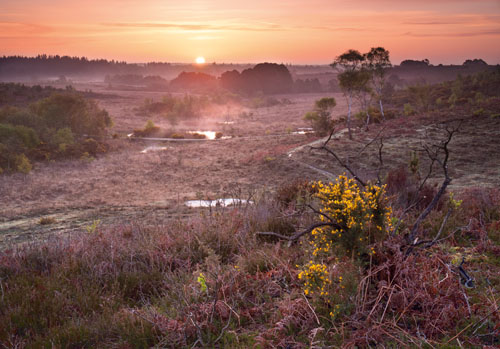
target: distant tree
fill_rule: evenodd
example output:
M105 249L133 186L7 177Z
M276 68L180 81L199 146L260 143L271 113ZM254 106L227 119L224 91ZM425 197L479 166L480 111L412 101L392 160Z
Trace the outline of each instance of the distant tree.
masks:
M286 93L292 91L294 87L293 79L287 67L283 64L269 63L260 63L252 68L246 69L240 73L235 70L226 72L222 74L220 80L221 86L231 91L254 95L259 93L268 94Z
M30 173L32 169L32 166L29 160L25 155L26 154L20 154L20 155L16 157L15 163L17 171L18 171L26 175Z
M429 66L430 64L429 60L427 59L425 59L420 61L418 60L406 60L402 61L400 65L401 67L410 68L425 68Z
M358 86L355 91L355 95L359 102L363 112L364 112L366 117L365 120L365 124L367 129L370 122L370 115L369 110L372 100L373 94L373 90L370 85L370 83L372 76L372 72L367 69L363 69L358 72L357 77L357 82Z
M488 64L482 59L474 59L472 60L468 59L462 64L465 66L487 66Z
M330 110L336 106L336 100L332 97L325 97L316 101L314 110L309 112L304 116L304 120L310 121L313 129L318 135L323 136L327 134L331 129L333 127L333 123L331 118L331 114Z
M302 93L317 92L321 92L322 88L321 84L317 78L313 78L315 79L307 79L303 80L301 79L297 79L294 83L294 88L295 92Z
M365 87L366 81L363 73L361 73L364 61L366 57L356 50L351 49L339 56L338 56L330 66L335 69L339 69L339 73L337 77L341 89L347 100L348 106L347 125L349 137L352 140L351 126L350 128L352 109L353 99L358 92Z
M177 89L193 89L210 90L214 89L217 85L217 79L213 76L205 73L199 72L181 72L177 77L170 82L170 87Z
M382 93L384 89L386 81L386 77L387 69L391 67L391 64L389 55L389 51L388 51L382 47L378 47L376 48L372 48L365 56L366 60L365 67L370 71L371 75L371 83L376 94L376 98L378 99L380 111L383 119L385 120L385 116L382 101Z
M413 105L417 107L419 111L424 112L429 111L431 104L435 100L435 96L433 96L433 92L431 86L427 84L419 84L413 85L408 87L407 90L408 94Z

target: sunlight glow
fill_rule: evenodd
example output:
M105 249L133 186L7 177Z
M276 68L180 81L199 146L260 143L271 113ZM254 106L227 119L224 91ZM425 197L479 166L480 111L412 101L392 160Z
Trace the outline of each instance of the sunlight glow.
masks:
M197 64L204 64L205 62L205 58L201 56L200 56L198 57L197 57L195 61L196 61Z

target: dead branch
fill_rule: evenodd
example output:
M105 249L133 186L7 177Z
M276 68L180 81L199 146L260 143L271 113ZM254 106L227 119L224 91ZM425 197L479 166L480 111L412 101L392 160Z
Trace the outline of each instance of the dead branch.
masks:
M267 236L273 236L283 240L288 240L291 244L299 239L304 235L311 233L314 229L321 227L328 226L341 230L342 228L340 225L334 222L322 222L320 223L316 223L311 225L306 229L300 232L296 232L292 235L290 236L286 236L278 233L272 232L259 232L255 233L258 235Z
M318 150L322 150L333 156L339 164L347 170L353 177L359 183L364 187L366 186L366 183L360 178L357 175L345 162L340 159L334 151L327 146L331 139L334 133L334 129L333 129L330 134L329 136L323 145L319 147L311 147L311 149Z
M308 204L307 207L309 208L315 213L322 216L330 221L334 221L333 219L324 213L318 210L311 205Z
M432 200L426 208L420 215L415 222L411 230L409 237L409 241L414 241L418 233L419 226L422 222L436 206L443 194L444 194L447 187L451 182L451 177L449 176L448 169L449 151L448 146L454 134L458 129L460 125L453 129L446 129L447 133L447 137L441 146L437 146L435 151L433 152L427 147L424 148L431 160L431 161L439 163L441 165L445 178L438 191ZM438 157L442 151L444 155L442 160Z
M364 146L358 154L357 156L359 156L373 143L380 137L384 130L385 130L386 126L384 126L372 140L366 144ZM381 138L383 138L382 136Z
M449 209L445 217L444 218L439 230L438 231L435 237L431 240L414 241L414 243L406 250L405 255L407 256L412 252L414 248L421 245L425 245L424 248L428 248L433 246L435 244L444 239L438 240L443 231L446 224L450 216L453 211L452 209ZM449 235L452 235L461 229L459 229Z
M383 141L383 137L380 138L380 143L378 151L379 165L378 169L377 170L377 184L380 185L381 185L382 181L380 175L380 173L384 165L383 160L382 150L384 145Z

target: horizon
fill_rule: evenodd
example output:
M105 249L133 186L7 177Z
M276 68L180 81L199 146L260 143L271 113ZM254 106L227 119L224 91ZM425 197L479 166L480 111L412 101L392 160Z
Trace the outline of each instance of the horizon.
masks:
M197 63L196 61L190 62L160 61L136 61L118 60L114 58L100 57L74 56L63 54L52 54L40 53L28 56L22 55L2 55L0 58L20 57L24 58L33 59L39 56L56 57L54 56L65 57L69 57L75 59L80 59L84 58L91 61L105 60L109 62L114 61L117 63L124 63L132 65L143 65L155 63L177 65L190 65L201 68L206 66L217 65L255 65L263 63L269 63L282 64L286 66L314 66L319 67L324 66L328 66L332 63L296 63L290 62L268 61L242 62L215 62L207 61L203 63ZM500 65L500 63L491 63L485 60L481 57L471 57L464 59L464 62L455 64L447 64L440 62L433 62L429 60L429 66L461 66L467 60L479 59L484 61L491 66ZM398 63L394 62L391 62L393 66L399 66L403 61L408 60L422 61L423 59L406 58Z
M339 55L351 48L365 53L372 47L383 46L391 52L391 60L396 63L406 59L421 60L428 58L432 64L457 65L468 59L480 58L492 65L500 63L500 45L491 44L500 41L500 0L480 0L475 2L442 0L405 3L391 0L379 0L375 1L357 0L346 3L339 1L314 0L304 4L298 0L290 0L283 4L270 3L259 0L251 4L226 0L208 1L199 0L181 4L166 3L158 0L150 0L137 4L130 0L89 1L68 3L61 0L49 0L42 3L34 0L8 0L0 4L0 55L36 56L40 51L51 55L73 56L123 61L134 63L155 62L194 62L197 57L205 57L207 64L214 62L227 62L235 64L251 64L264 61L298 65L318 65L329 64Z

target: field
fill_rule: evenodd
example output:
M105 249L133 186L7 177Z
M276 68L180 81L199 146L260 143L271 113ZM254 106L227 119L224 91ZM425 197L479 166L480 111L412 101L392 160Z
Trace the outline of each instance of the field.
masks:
M285 156L289 150L314 140L313 135L293 134L301 127L309 127L302 117L322 95L309 94L278 96L292 99L292 105L245 110L253 116L241 117L241 107L223 108L188 124L175 125L176 130L220 131L225 135L232 135L232 139L210 140L195 142L165 142L131 141L126 137L135 129L141 128L152 117L137 115L134 109L140 106L145 98L159 99L164 93L132 92L117 90L108 90L103 86L75 85L80 90L91 88L101 97L97 99L100 106L109 111L115 123L109 134L117 133L120 138L110 140L112 151L91 162L76 160L39 163L29 176L17 174L3 178L0 184L0 192L2 196L2 217L0 223L0 238L4 247L9 243L44 238L47 232L73 230L77 227L82 227L97 219L107 222L129 221L136 217L153 217L163 220L193 214L193 210L184 205L185 200L232 197L243 198L271 190L281 183L304 175L304 170L314 178L314 172L299 167ZM162 128L167 129L173 127L164 119L157 117L152 120ZM49 225L40 225L39 220L44 217L53 217L56 223ZM157 151L141 152L153 145L167 148ZM339 94L337 112L343 111L342 98Z
M0 173L0 343L7 347L239 347L243 348L370 347L381 344L390 347L477 347L498 345L498 292L499 288L500 166L498 96L476 98L477 104L422 109L408 113L406 99L388 107L388 119L364 126L363 120L355 119L351 141L344 124L347 104L341 93L302 93L275 95L271 106L254 107L267 101L264 97L210 105L200 117L172 122L167 116L144 112L145 100L160 101L166 93L110 87L107 83L73 83L73 87L108 111L113 121L105 137L106 151L93 156L34 161L30 173ZM327 150L321 148L328 138L315 135L303 117L321 97L334 97L338 104L331 110L335 124ZM417 238L410 239L414 224L432 201L444 179L441 154L431 163L432 151L450 152L446 167L452 182L420 225ZM149 129L155 132L149 138L209 131L221 133L217 139L175 138L151 140L135 136ZM319 221L332 223L338 237L332 245L321 239L328 230L306 229ZM236 199L235 206L189 207L186 201ZM359 177L359 185L341 176L351 170ZM384 187L361 184L379 178ZM445 149L442 145L450 130L454 133Z
M164 222L174 218L192 216L197 211L183 205L186 200L230 198L248 199L258 195L275 191L279 186L297 179L322 180L334 178L346 171L337 162L322 153L302 146L320 140L312 134L296 134L300 129L311 127L302 117L323 94L278 95L278 99L287 98L292 104L253 109L233 105L220 107L195 120L174 126L176 131L193 130L222 132L232 138L194 142L176 142L132 141L126 137L135 129L139 129L152 117L139 114L136 110L145 98L160 99L164 93L110 90L103 84L75 84L77 90L91 90L96 94L99 105L109 111L115 123L109 134L118 134L118 139L110 139L111 151L91 162L76 160L38 163L31 175L16 174L4 177L0 184L2 200L2 215L0 219L0 243L4 247L21 242L45 238L52 232L62 233L82 228L98 219L105 223L128 222L138 218ZM394 120L382 126L375 124L368 131L358 130L354 142L342 136L334 142L334 149L338 149L339 155L351 160L362 174L371 179L378 164L378 145L374 144L358 154L365 145L382 131L384 139L384 168L393 169L408 164L412 152L425 142L438 140L442 136L436 128L435 116ZM497 160L500 156L500 146L496 140L500 119L483 117L479 124L476 117L465 115L461 131L452 141L450 165L453 181L450 188L457 191L469 187L494 187L500 185L500 168ZM346 104L342 94L332 94L338 102L332 114L337 117L346 113ZM164 118L157 116L151 119L162 129L173 128ZM40 218L54 218L54 224L40 225ZM459 118L453 115L439 118L440 123ZM440 174L436 172L431 179L437 181ZM144 152L151 146L160 148Z

